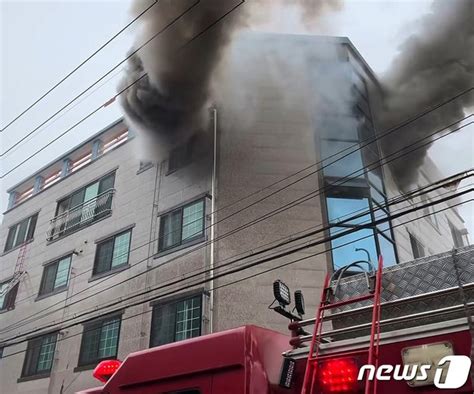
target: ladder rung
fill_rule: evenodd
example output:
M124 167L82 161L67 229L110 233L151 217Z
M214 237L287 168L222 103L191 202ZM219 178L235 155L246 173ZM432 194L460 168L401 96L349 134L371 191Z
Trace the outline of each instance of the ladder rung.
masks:
M374 294L368 294L363 296L352 298L334 303L330 304L327 304L321 307L325 310L329 309L332 309L353 303L370 299L374 297Z

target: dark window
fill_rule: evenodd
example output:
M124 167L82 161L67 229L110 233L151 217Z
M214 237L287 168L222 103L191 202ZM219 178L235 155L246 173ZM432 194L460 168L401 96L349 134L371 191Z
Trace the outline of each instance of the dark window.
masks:
M160 230L159 251L166 250L191 241L203 236L204 232L204 218L205 208L204 199L202 199L179 208L165 215L160 218Z
M98 274L109 271L115 268L128 264L131 240L131 230L126 231L113 236L97 244L97 246L94 264L93 274Z
M0 359L3 358L4 347L0 347Z
M198 295L190 298L182 299L178 301L157 305L153 307L151 334L151 347L165 344L194 337L201 335L202 305L202 296Z
M425 253L423 245L419 242L417 238L415 237L410 233L409 232L409 236L412 250L414 258L420 258L425 256Z
M82 337L79 360L79 366L94 364L105 359L113 359L117 357L121 321L120 317L115 316L110 318L100 320L85 324Z
M68 284L70 270L71 256L69 255L58 260L45 266L41 282L39 294L40 295L48 294L60 289L66 288Z
M52 367L54 356L57 339L57 333L53 333L36 338L29 341L28 342L22 373L22 377L32 376L49 373Z
M149 161L140 161L139 166L138 172L140 172L145 171L145 170L150 168L153 167L153 162Z
M103 177L99 180L80 189L58 202L56 210L56 215L53 221L53 226L48 235L48 241L60 236L65 235L82 227L90 224L106 215L110 214L112 206L113 189L115 180L115 173L111 173Z
M191 163L193 147L194 147L195 138L191 138L186 142L179 146L173 149L170 153L168 163L168 173L173 172Z
M12 249L33 238L34 233L37 220L38 214L35 214L10 227L8 232L7 239L4 250L5 252Z
M19 282L8 281L6 282L0 283L0 311L9 310L14 309L16 296L18 291L19 286Z

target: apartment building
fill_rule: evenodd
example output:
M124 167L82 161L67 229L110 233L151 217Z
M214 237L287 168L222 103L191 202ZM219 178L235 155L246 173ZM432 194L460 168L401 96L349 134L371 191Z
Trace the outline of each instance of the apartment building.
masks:
M210 129L169 152L167 157L149 161L139 161L139 139L123 120L119 120L10 189L9 204L1 226L0 303L0 377L3 391L11 393L70 393L95 385L90 372L101 358L123 358L130 352L249 323L286 331L286 322L267 308L273 299L271 287L274 279L282 279L293 289L303 289L310 314L318 300L325 273L366 256L365 249L373 261L381 253L387 266L469 244L463 222L455 208L424 218L422 212L329 241L324 238L388 215L393 210L422 203L418 198L393 207L387 203L401 193L386 166L377 143L344 156L339 152L377 134L372 114L372 101L378 99L379 88L373 72L347 38L253 34L240 37L230 49L220 72L227 76L215 91L215 106L209 111ZM312 237L321 244L206 282L212 272L218 276L257 259L246 257L265 248L282 251L278 243L311 230L333 226ZM432 163L426 162L419 181L421 186L441 178ZM355 212L366 212L360 218L340 223ZM272 256L272 251L257 257Z

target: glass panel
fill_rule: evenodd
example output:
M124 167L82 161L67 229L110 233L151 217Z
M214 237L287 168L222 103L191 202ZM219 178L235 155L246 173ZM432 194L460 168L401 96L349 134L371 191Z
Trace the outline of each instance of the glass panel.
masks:
M174 303L169 304L154 306L153 312L151 334L151 346L157 346L173 342L175 339L175 328L176 312Z
M97 205L97 200L93 200L97 197L99 190L99 181L85 188L84 199L84 204L82 208L81 222L93 219L95 214L95 209Z
M9 284L9 282L5 282L1 284L0 285L0 310L3 310L4 308L4 304L5 298L7 293L6 290Z
M194 297L194 298L178 302L176 308L176 341L191 338L199 335L201 323L201 297Z
M323 162L325 176L342 177L350 176L353 177L361 177L364 175L362 159L360 150L355 150L358 148L352 142L334 141L321 140L321 149L322 159L328 159ZM345 152L338 153L343 150Z
M371 195L375 202L376 202L381 206L385 206L386 204L385 197L379 192L374 188L372 187L371 186L370 191Z
M355 248L364 248L369 252L371 260L375 263L377 255L376 247L373 230L367 229L363 229L331 241L334 269L337 269L354 261L367 258L364 253L362 258L360 252L355 252ZM345 228L336 227L330 230L331 236L348 230Z
M34 234L35 228L37 221L38 214L34 215L30 218L30 223L29 223L27 235L26 240L28 240L32 239Z
M369 212L369 202L367 198L357 199L327 197L327 204L329 220L332 223L337 223L345 220L351 217L365 212ZM365 215L347 222L344 224L361 224L371 222L370 214Z
M321 119L317 120L318 124L318 128L322 139L336 139L342 141L350 141L354 143L359 140L358 135L358 127L359 121L356 117L352 116L326 116Z
M112 260L111 267L119 266L128 262L131 231L126 231L128 232L122 234L115 237L113 255Z
M14 239L16 234L17 228L18 230L18 225L15 225L9 229L9 231L6 244L4 250L7 251L13 248Z
M204 201L200 201L192 205L188 206L183 209L183 216L182 241L195 237L202 234L203 230L204 218Z
M81 204L85 201L84 198L84 189L81 189L73 194L72 196L71 194L69 205L69 209L71 209Z
M52 362L53 362L56 343L56 334L43 338L38 359L37 372L41 372L50 371L52 366Z
M28 228L29 218L25 220L24 220L19 224L19 228L17 232L15 241L14 246L17 246L24 242L26 238L27 228Z
M100 194L108 190L113 189L114 185L115 177L115 173L108 175L102 179L101 179L99 187L99 194Z
M379 220L384 219L388 217L387 212L382 208L376 204L374 204L374 212L375 220ZM378 226L376 227L388 237L391 238L390 228L390 224L389 221L376 225Z
M99 343L100 339L101 327L97 327L97 323L84 327L83 337L81 346L80 363L82 365L89 364L97 360L97 355Z
M384 267L390 266L396 264L396 257L394 248L394 244L383 236L384 235L378 235L379 244L382 256L383 256L383 261Z
M110 270L113 252L114 239L109 240L105 241L97 246L96 258L95 263L95 268L94 272L95 274L103 272Z
M98 358L100 359L110 357L115 357L117 354L118 341L118 337L120 325L120 319L117 318L106 323L102 326L99 345L98 352Z
M52 292L54 288L56 270L57 266L56 262L55 264L51 264L45 267L43 276L41 294L46 294Z
M58 264L58 267L54 284L54 288L56 289L60 287L67 286L69 275L70 264L71 258L69 255L68 257L61 259Z
M179 244L180 243L181 229L181 210L176 211L167 215L162 218L163 222L163 228L161 241L162 249L166 249Z

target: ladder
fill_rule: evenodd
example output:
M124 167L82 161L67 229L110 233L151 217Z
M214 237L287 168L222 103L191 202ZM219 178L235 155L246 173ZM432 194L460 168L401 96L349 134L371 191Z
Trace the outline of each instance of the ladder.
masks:
M6 296L10 290L14 288L17 283L21 280L22 276L26 274L26 272L24 269L24 264L28 243L29 242L24 242L20 248L19 252L15 266L13 276L6 287L0 290L0 296Z
M316 394L317 384L318 367L323 360L334 357L334 355L326 356L320 354L322 327L326 311L344 306L349 304L366 300L373 299L373 306L369 348L363 350L339 353L336 358L342 358L364 353L368 353L368 364L378 367L381 303L381 290L383 259L381 255L378 260L377 270L372 277L375 281L373 288L371 288L368 275L366 275L368 286L368 293L357 297L331 303L331 297L334 293L331 286L333 277L341 270L336 271L332 276L326 275L320 302L315 319L315 325L309 351L301 394ZM376 379L372 382L367 374L365 385L364 394L377 393L377 383ZM360 261L349 265L342 269L342 274L351 266L355 266L360 267ZM336 291L340 278L342 275L338 278L336 285Z

